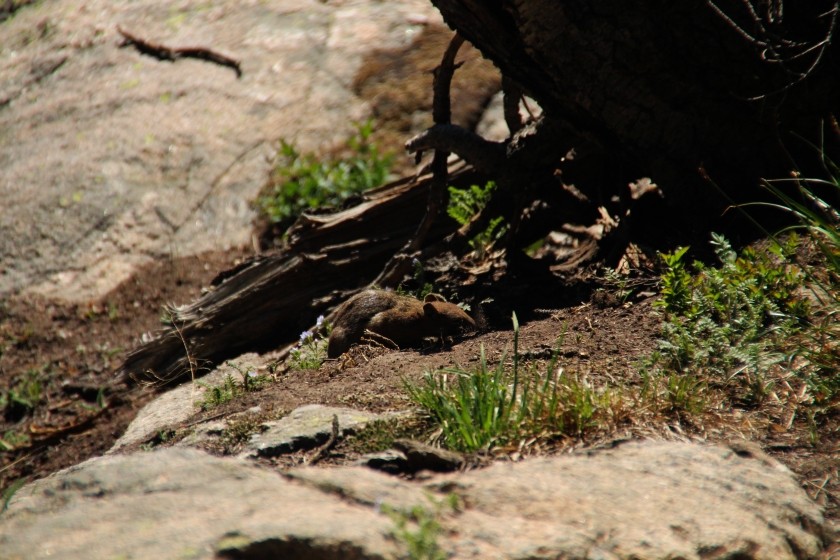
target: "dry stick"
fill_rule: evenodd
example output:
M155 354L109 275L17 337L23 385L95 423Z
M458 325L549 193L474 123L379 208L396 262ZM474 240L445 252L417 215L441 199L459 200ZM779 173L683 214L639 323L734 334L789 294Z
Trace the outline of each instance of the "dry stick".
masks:
M396 253L373 283L374 285L385 286L396 284L411 268L410 256L421 248L429 232L443 205L448 179L448 163L449 151L436 150L431 166L433 177L430 187L426 212L414 235L404 247ZM433 119L436 125L450 125L451 117L450 90L452 78L457 67L454 60L465 39L456 33L453 37L443 56L440 65L434 70L433 93ZM418 159L422 154L418 152Z
M160 60L173 62L180 58L194 58L203 60L231 68L235 71L237 78L241 78L242 72L239 61L204 47L170 47L145 40L125 31L118 25L117 30L123 37L120 47L134 46L139 52Z
M72 425L58 428L52 432L36 440L35 444L37 445L39 450L46 446L51 445L67 436L84 432L93 427L94 421L106 413L110 411L110 407L105 406L80 422ZM33 429L31 425L30 431Z
M523 127L523 124L519 110L520 101L523 97L522 89L509 78L502 77L503 103L503 108L504 118L509 131L509 136L512 137Z
M306 464L309 466L313 465L326 457L327 453L334 447L337 441L339 432L339 423L337 415L334 414L332 420L332 429L331 434L327 442L316 451Z

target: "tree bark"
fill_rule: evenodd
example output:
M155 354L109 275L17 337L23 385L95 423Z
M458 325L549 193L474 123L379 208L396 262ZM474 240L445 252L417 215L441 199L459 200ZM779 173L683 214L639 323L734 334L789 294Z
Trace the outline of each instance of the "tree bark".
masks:
M838 7L837 1L729 0L712 1L617 0L432 0L446 21L499 67L503 75L540 103L548 125L539 142L561 146L573 137L578 147L589 143L621 163L614 167L626 176L610 178L614 195L639 173L650 176L663 190L669 213L658 218L683 228L693 216L706 225L731 198L742 202L756 196L759 179L784 177L814 161L815 152L802 139L822 147L822 133L840 114L840 68L837 45L832 43ZM593 185L575 184L590 195L597 189ZM823 147L836 157L837 141ZM726 194L722 197L713 182Z

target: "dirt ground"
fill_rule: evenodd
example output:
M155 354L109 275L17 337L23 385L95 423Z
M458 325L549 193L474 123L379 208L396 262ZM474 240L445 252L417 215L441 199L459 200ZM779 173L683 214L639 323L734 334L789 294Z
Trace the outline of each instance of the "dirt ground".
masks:
M153 396L146 388L113 386L113 373L125 352L137 344L142 333L158 329L163 305L184 303L196 297L217 273L232 266L247 254L243 249L157 263L99 302L70 308L38 300L12 299L3 304L0 317L0 390L18 388L21 379L37 379L43 389L39 403L30 411L8 406L0 427L0 436L8 449L0 452L0 488L7 488L18 480L33 480L107 451L138 411ZM593 385L622 387L627 398L606 429L519 450L499 450L496 460L512 460L523 454L560 453L619 437L647 437L717 441L746 437L755 441L799 475L803 488L823 505L834 524L840 519L840 420L819 427L819 439L810 438L805 418L794 418L789 428L781 429L775 411L718 409L700 418L648 415L633 410L632 395L639 390L638 360L653 349L660 322L650 296L643 294L622 302L601 291L581 303L554 309L536 309L524 314L519 343L520 354L538 368L557 350L564 375L576 375ZM245 410L258 404L263 411L281 414L303 404L317 403L362 408L374 411L401 410L408 406L402 380L419 380L425 371L456 365L469 369L477 364L482 346L490 363L513 354L513 334L510 328L480 334L447 348L410 351L358 348L349 360L329 362L316 371L290 370L264 389L196 417ZM338 446L327 464L347 463L358 457L354 450ZM302 454L271 461L280 468L302 462Z
M141 334L159 329L164 305L186 303L196 298L218 272L234 265L246 253L240 249L228 252L204 254L200 256L161 261L148 268L98 302L81 305L63 305L38 299L14 297L0 304L0 391L6 392L20 386L22 380L33 379L41 388L40 402L31 413L7 412L0 422L0 439L16 448L11 451L0 451L0 488L4 489L17 479L35 479L106 451L124 430L136 412L153 395L147 391L112 387L113 374L124 353L139 343ZM13 441L22 436L30 443Z

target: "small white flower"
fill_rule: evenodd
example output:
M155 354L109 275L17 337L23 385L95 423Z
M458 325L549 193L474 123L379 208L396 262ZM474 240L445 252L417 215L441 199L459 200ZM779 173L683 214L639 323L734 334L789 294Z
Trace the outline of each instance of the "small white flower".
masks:
M321 327L325 319L326 318L322 315L319 315L316 321L316 325L317 327Z

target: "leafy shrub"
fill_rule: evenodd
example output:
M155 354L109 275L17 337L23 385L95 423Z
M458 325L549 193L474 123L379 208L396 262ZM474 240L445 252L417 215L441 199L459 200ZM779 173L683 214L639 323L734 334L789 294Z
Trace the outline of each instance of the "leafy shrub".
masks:
M721 266L717 268L707 267L698 262L692 263L690 272L683 259L687 250L683 248L661 257L666 267L661 280L661 299L655 304L665 312L658 350L648 362L672 374L677 373L695 376L708 376L720 382L738 378L749 390L745 396L752 401L760 400L769 393L770 386L765 373L772 364L781 362L785 357L780 350L786 337L801 330L806 324L809 308L802 294L804 275L800 268L785 260L795 250L798 240L793 236L785 246L773 245L767 253L747 248L738 256L724 237L712 234L712 245ZM696 382L685 384L670 380L669 385L675 392L684 393L688 387L700 387Z

